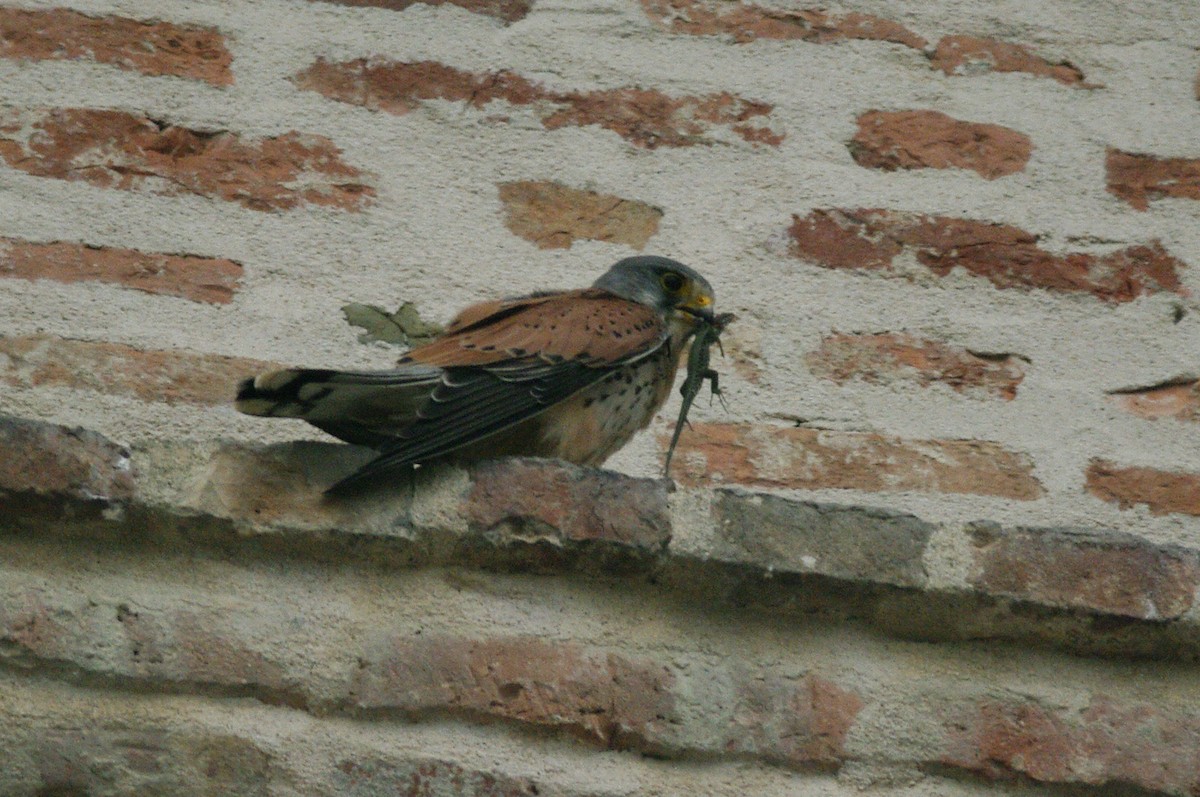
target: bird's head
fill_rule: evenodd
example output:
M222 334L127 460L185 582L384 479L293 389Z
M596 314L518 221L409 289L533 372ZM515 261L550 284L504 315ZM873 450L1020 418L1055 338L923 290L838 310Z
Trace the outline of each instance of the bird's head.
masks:
M695 318L713 320L714 292L707 280L693 269L679 262L661 256L635 256L618 261L592 285L629 300L657 308L669 317L677 311Z

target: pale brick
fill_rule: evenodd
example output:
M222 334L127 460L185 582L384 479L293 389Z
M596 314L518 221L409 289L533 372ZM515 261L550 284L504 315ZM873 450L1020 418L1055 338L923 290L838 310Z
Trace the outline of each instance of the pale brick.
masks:
M551 181L518 181L499 184L499 196L505 208L506 225L514 234L532 242L542 249L569 248L575 240L582 239L624 244L641 251L656 232L664 212L645 203L606 194L576 189Z
M48 386L93 391L151 402L218 405L232 401L238 380L278 365L269 362L229 356L182 351L141 349L123 344L75 340L48 335L0 337L0 380L12 386L29 389Z
M1025 376L1024 358L1013 354L981 354L937 340L904 333L852 334L836 333L825 338L818 349L806 355L805 360L813 374L841 384L857 379L874 384L910 383L923 387L942 383L958 392L983 397L1012 400Z
M869 433L744 424L695 424L682 435L676 455L675 478L687 484L734 484L802 489L836 488L875 491L919 491L1001 496L1018 500L1034 500L1045 492L1033 474L1030 457L986 440L914 440ZM664 451L670 436L659 436Z
M769 572L812 573L850 581L888 583L903 586L919 586L925 583L924 553L935 527L913 516L875 509L810 503L766 495L749 495L721 490L714 508L717 536L708 555L715 559L750 565Z

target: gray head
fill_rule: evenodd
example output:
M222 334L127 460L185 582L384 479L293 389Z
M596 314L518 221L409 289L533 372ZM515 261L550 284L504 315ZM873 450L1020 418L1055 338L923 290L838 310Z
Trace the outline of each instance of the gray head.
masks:
M690 267L668 258L657 256L637 256L620 260L595 282L592 287L605 290L623 298L654 307L665 313L675 309L711 319L713 314L714 295L712 287L704 277Z

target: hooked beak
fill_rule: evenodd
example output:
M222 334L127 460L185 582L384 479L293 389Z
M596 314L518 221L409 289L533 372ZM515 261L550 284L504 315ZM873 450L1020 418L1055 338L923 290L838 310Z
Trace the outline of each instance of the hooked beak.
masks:
M713 311L710 306L701 308L681 305L678 309L693 316L701 319L711 324L715 319Z
M709 323L714 322L713 297L711 293L702 289L694 292L687 301L678 305L677 309Z

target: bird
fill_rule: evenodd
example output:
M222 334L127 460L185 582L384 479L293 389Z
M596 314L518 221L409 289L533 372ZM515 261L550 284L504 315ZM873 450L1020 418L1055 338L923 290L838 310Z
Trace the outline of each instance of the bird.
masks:
M263 373L240 382L234 407L247 415L301 419L342 441L376 449L376 457L326 491L336 495L404 469L440 460L470 461L501 456L551 457L586 466L599 466L649 423L671 394L682 353L700 324L714 321L714 288L693 268L667 257L645 255L620 259L588 288L541 292L473 304L460 312L439 337L406 353L392 370L344 371L321 369L284 369Z

